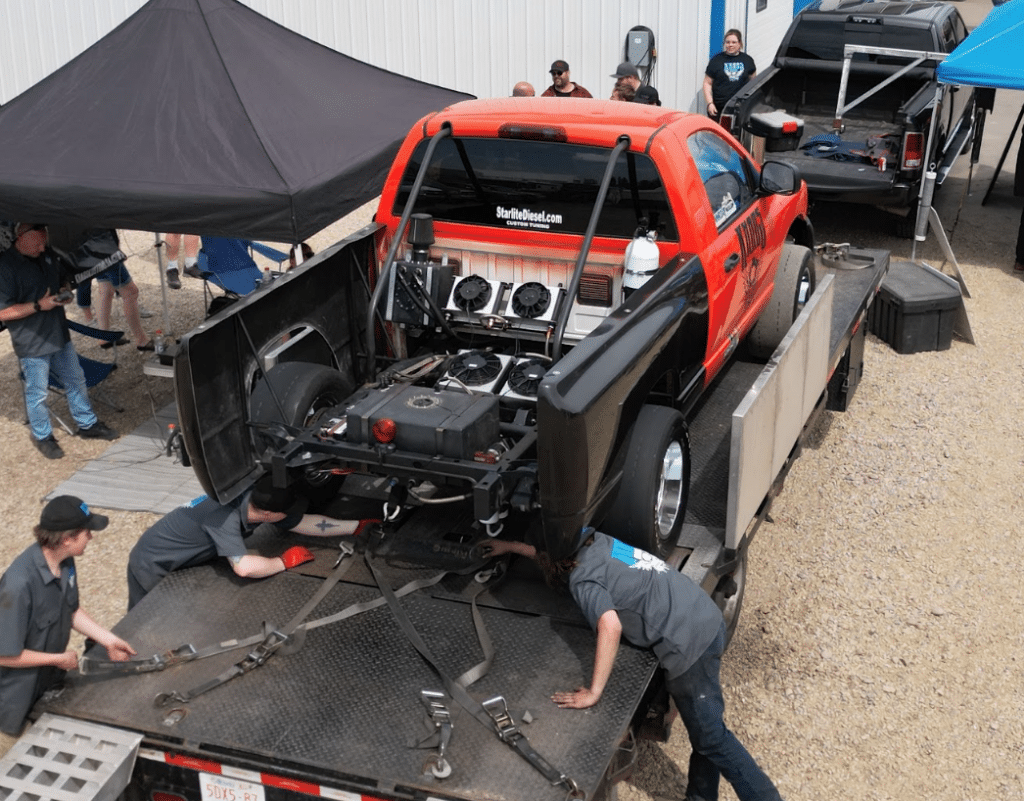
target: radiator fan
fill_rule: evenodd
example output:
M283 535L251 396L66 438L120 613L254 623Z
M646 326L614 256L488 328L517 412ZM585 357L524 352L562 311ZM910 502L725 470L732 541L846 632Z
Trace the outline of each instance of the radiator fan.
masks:
M492 290L491 286L486 279L477 275L471 275L458 282L453 293L452 300L457 307L466 312L478 312L486 306L491 298Z
M546 312L551 302L551 293L544 285L538 282L528 282L523 284L514 292L511 302L512 308L517 316L533 319L541 316Z
M541 359L526 359L515 364L510 373L506 383L508 388L519 395L526 397L536 397L539 384L548 370L548 363Z
M448 374L468 386L479 386L495 380L501 373L504 366L501 360L496 354L480 351L471 351L458 355L449 366Z

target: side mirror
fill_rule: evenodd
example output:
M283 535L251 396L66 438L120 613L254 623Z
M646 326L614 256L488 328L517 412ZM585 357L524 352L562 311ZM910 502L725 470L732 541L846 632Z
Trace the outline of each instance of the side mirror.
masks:
M801 178L796 168L792 165L780 162L765 162L761 169L759 185L759 193L763 195L792 195L799 190L801 183Z

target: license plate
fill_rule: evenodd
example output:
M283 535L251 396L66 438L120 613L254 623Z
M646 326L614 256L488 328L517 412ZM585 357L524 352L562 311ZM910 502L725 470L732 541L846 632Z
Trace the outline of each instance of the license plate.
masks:
M202 801L265 801L265 790L262 785L217 775L199 772L199 778Z

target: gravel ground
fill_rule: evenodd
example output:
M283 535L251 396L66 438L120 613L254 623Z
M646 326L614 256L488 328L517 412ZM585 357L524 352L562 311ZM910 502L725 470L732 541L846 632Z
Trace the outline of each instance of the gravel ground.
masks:
M865 355L866 373L848 413L824 413L752 547L743 617L722 669L730 725L791 801L840 797L859 800L1004 801L1024 798L1024 699L1022 689L1021 576L1024 564L1018 544L1024 481L1024 450L1019 421L1024 366L1020 341L1024 311L1024 285L1010 270L1020 202L1010 197L1012 179L1005 172L986 208L979 203L1022 96L1000 91L1000 110L989 124L988 144L968 194L962 165L936 201L953 245L972 297L966 301L976 345L955 341L950 350L901 356L870 335ZM0 340L0 440L5 455L0 480L12 490L0 496L9 531L0 544L0 563L6 564L29 543L43 496L106 446L58 434L68 456L59 462L47 462L31 447L23 418L16 362L6 335ZM156 518L151 514L112 512L111 529L98 535L80 562L83 606L107 626L116 623L125 607L124 564L133 540ZM642 744L636 775L619 790L622 800L682 800L689 749L679 724L668 744ZM141 373L142 354L124 347L110 391L129 407L120 415L99 407L101 418L127 432L172 398L170 382ZM813 212L819 241L850 241L910 257L910 243L878 233L892 224L887 214L867 209L824 207ZM148 309L161 309L153 234L125 233L130 268ZM187 279L184 290L168 293L171 331L183 332L202 320L202 285ZM366 207L318 236L312 243L318 250L370 218ZM943 259L932 235L916 255L937 267ZM148 330L164 327L159 315L147 321ZM736 797L723 785L722 798Z

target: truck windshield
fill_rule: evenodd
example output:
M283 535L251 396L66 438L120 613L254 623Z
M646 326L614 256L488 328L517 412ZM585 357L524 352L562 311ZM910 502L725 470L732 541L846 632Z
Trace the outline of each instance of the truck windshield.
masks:
M436 220L487 226L584 235L611 149L555 142L488 138L451 138L440 141L429 167L414 211L431 214ZM597 227L597 236L631 239L644 217L662 240L678 241L678 235L661 179L649 156L627 152L619 157ZM400 217L428 142L424 140L418 145L408 163L392 211Z

